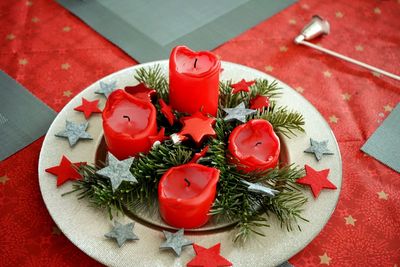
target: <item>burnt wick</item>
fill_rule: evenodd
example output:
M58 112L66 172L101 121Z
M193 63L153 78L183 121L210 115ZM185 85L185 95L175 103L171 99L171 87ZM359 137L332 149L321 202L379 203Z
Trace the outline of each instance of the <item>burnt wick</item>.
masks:
M188 187L189 187L191 183L190 182L187 178L184 178L185 183L186 182Z
M259 142L256 143L255 146L261 145L263 143L259 141Z
M194 64L194 68L196 68L197 61L198 59L196 57Z
M129 116L125 115L122 117L128 119L129 123L131 121Z

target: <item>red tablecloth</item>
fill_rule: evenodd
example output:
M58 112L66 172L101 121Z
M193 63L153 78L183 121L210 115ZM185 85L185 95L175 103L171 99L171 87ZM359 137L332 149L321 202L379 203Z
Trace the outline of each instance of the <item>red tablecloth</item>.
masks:
M333 32L328 36L317 41L321 45L395 73L400 74L400 0L321 1L317 0L301 0L300 2L258 25L214 50L223 60L236 62L267 72L284 81L300 92L315 105L329 123L335 134L341 149L344 170L342 191L338 205L332 217L320 235L289 262L297 266L315 266L326 264L332 266L400 266L400 175L364 154L359 149L400 100L400 83L322 54L308 48L294 45L293 39L314 13L329 19ZM43 0L3 0L0 4L0 67L57 112L75 95L87 86L106 75L128 66L135 65L135 61L53 1ZM39 191L37 172L38 157L43 137L0 164L0 266L93 266L100 265L75 247L56 227L45 207Z

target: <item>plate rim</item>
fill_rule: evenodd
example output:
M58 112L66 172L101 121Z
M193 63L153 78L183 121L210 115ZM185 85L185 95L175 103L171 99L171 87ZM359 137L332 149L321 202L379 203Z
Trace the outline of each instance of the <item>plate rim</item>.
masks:
M255 73L259 76L263 76L270 80L276 80L279 85L283 85L291 90L305 101L314 113L318 115L326 128L329 129L329 132L334 142L331 144L338 153L334 155L336 156L339 163L338 173L340 177L338 178L340 183L337 187L338 193L333 206L329 211L329 215L321 228L312 235L309 236L308 240L301 245L295 252L290 254L288 258L283 260L281 263L289 259L302 250L325 228L337 206L343 184L343 164L339 144L329 124L322 115L310 101L286 83L275 77L269 74L253 68L233 62L221 61L221 66L230 65L236 68L243 68L250 72ZM38 177L41 196L50 215L54 222L68 239L72 243L80 250L90 257L99 262L106 265L109 263L103 259L92 255L71 238L69 234L63 231L53 213L52 213L44 196L41 176L41 172L45 170L43 164L42 158L44 153L43 148L48 141L49 132L47 132L43 141L38 160ZM88 89L101 81L106 80L115 75L118 75L129 70L144 67L166 64L169 60L164 59L126 67L115 72L109 74L95 81L87 86L70 100L60 111L50 126L49 130L53 127L60 113L66 112L67 108L72 101L77 98L81 98ZM53 190L57 190L56 186ZM286 231L283 228L282 231ZM135 81L133 77L131 78Z

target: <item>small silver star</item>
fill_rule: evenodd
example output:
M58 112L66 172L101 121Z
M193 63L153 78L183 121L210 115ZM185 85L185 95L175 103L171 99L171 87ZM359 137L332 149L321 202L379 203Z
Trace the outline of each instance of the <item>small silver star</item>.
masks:
M189 240L184 237L184 229L179 229L176 233L172 233L165 231L163 231L164 235L165 235L166 241L160 245L160 249L170 249L174 250L175 254L179 257L181 255L182 247L188 246L193 244L193 242Z
M85 131L87 128L89 123L88 122L80 123L76 123L66 120L66 125L65 130L54 135L58 137L68 138L69 143L72 148L79 140L80 139L92 139L91 135Z
M119 247L120 247L128 240L139 240L139 239L133 232L134 223L129 223L125 225L123 225L117 221L114 222L114 226L113 228L109 233L105 234L105 237L115 239L117 242Z
M256 110L248 109L245 108L245 106L244 102L241 102L240 104L233 108L226 108L222 109L227 113L227 116L223 119L226 121L230 121L235 119L240 121L244 123L246 122L246 116L256 113Z
M112 154L108 152L108 166L97 171L96 170L96 174L97 174L110 179L112 188L114 192L121 184L124 181L135 183L137 183L137 180L130 171L130 168L133 162L134 158L130 158L120 161Z
M103 94L107 99L111 93L116 89L116 81L113 81L109 83L107 83L100 81L100 89L94 92L97 94Z
M309 153L313 153L318 161L321 160L322 156L325 155L333 155L334 153L328 150L327 146L328 140L320 142L316 141L311 138L310 139L311 146L304 151L304 152Z
M243 183L247 185L248 185L248 191L264 195L270 197L274 197L275 195L276 194L280 192L271 188L267 187L260 183L251 183L247 181L243 180L242 181Z

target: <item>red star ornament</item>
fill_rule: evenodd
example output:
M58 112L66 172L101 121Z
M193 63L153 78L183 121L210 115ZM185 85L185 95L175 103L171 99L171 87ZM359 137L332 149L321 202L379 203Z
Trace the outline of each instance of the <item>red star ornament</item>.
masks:
M191 159L189 163L197 163L197 162L200 158L204 157L207 152L209 148L209 146L204 147L200 152L194 154L193 158Z
M257 95L257 96L250 100L250 109L252 109L257 110L255 109L261 110L263 108L267 108L269 105L269 98L266 96L261 95Z
M102 112L98 107L99 100L90 101L86 100L88 99L82 98L82 104L79 106L74 108L74 110L78 111L83 112L86 119L88 119L91 115L93 113L100 113Z
M255 84L255 81L250 81L246 82L243 78L240 82L233 84L231 84L232 89L233 87L232 94L236 94L243 91L244 92L249 92L250 88L249 87L254 84Z
M207 136L215 136L216 134L213 128L213 124L214 124L216 120L214 118L208 117L204 115L200 112L197 112L193 114L193 115L185 117L182 118L183 128L180 133L182 135L190 135L197 145L199 145L204 137Z
M165 135L165 128L162 127L158 133L157 135L153 136L148 136L148 138L151 144L153 144L157 141L163 142L163 141L167 139L167 137Z
M76 168L86 164L86 162L82 162L72 163L71 162L67 157L63 156L61 161L59 165L48 168L45 171L54 175L57 176L57 187L65 183L66 181L71 180L78 180L82 179L82 177L79 173Z
M124 88L126 92L137 98L145 101L150 102L152 101L152 97L156 95L156 90L149 88L143 83L139 83L138 85L134 86L127 86Z
M161 111L162 113L168 121L171 126L173 125L176 118L173 112L172 113L172 108L163 101L165 100L159 99L159 103L161 107Z
M316 171L316 170L307 165L305 165L306 174L307 175L297 180L297 183L305 185L309 185L311 188L314 198L317 198L321 190L325 188L326 189L337 189L337 187L327 179L330 170L329 169L325 169L320 171Z
M232 266L232 263L220 255L220 242L212 247L207 249L196 244L192 244L196 254L196 257L191 260L187 265L189 267L225 267Z

